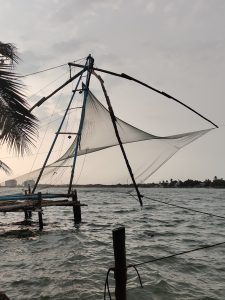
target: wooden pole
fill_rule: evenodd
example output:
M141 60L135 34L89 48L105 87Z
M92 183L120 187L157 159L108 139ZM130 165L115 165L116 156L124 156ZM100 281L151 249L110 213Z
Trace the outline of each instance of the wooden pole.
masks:
M32 212L30 209L28 212L28 218L31 219L32 217ZM29 183L28 186L28 194L31 194L31 187Z
M29 111L31 112L34 108L38 106L39 107L44 102L51 97L56 93L59 91L71 82L77 78L77 77L82 76L83 72L88 68L85 66L84 66L83 70L82 70L78 73L76 74L68 80L62 85L55 90L49 95L46 97L44 97L40 100L32 107L31 107Z
M77 134L77 141L76 141L74 150L72 166L69 184L68 190L68 194L70 194L72 189L73 182L75 171L76 164L77 158L78 150L80 146L82 131L85 117L86 105L87 100L88 96L90 79L91 78L92 70L94 62L94 59L93 59L90 54L87 58L87 63L86 61L87 68L87 72L86 83L84 91L84 96L83 100L79 126ZM82 87L83 89L83 84Z
M29 215L27 210L24 210L25 217L25 221L27 221L29 219Z
M116 118L114 114L114 113L109 97L105 88L103 79L100 76L93 72L93 73L99 80L101 84L103 92L105 96L106 101L108 106L108 108L112 122L116 136L120 147L125 161L127 167L131 178L135 189L141 206L143 206L142 198L143 196L140 192L135 180L134 175L127 157L122 141L120 137L119 132L117 126Z
M116 300L126 300L126 285L127 279L126 258L125 237L125 227L122 227L112 230L113 240L114 255L115 263L115 269L114 273L115 281L115 294Z
M0 300L10 300L5 293L0 291Z
M72 201L73 201L75 205L73 205L73 209L74 219L75 224L77 224L81 223L81 210L80 201L78 201L77 195L77 191L75 190L73 191L72 192Z
M24 213L25 221L26 223L29 217L28 212L25 208ZM27 195L27 190L25 190L25 195Z
M80 76L78 80L74 91L73 92L67 107L65 111L64 115L59 126L58 130L52 143L48 153L41 169L37 179L34 186L33 185L32 193L33 195L41 178L48 161L50 157L57 140L60 132L62 128L67 115L70 108L75 95L81 80L83 74L86 69L86 66L80 73L79 71ZM53 93L48 97L48 98L53 95ZM32 110L37 104L31 109ZM73 80L75 79L73 76Z
M38 212L39 226L39 230L42 231L43 229L43 225L42 210L42 195L40 191L38 194L38 206L39 210Z
M217 128L220 127L205 117L195 110L189 106L185 104L179 100L168 94L153 87L139 80L124 73L117 73L102 69L94 67L93 69L94 71L98 71L109 74L115 76L121 77L125 79L133 81L150 89L157 93L158 93L164 96L173 100L182 105L196 114L205 120L210 123ZM74 63L69 63L70 66L76 66L82 68L85 66L83 65L82 65Z

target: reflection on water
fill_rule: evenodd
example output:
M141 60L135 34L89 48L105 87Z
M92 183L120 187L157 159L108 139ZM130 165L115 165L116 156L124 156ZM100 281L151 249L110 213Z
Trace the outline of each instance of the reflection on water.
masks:
M89 205L82 208L83 222L74 228L72 208L68 207L45 208L43 218L45 223L44 232L38 232L38 223L28 228L18 225L10 225L14 222L22 220L24 214L16 213L1 214L0 223L0 277L1 287L11 299L103 299L104 283L107 270L113 266L112 229L125 224L126 230L127 264L137 263L173 253L195 248L202 245L225 241L225 220L171 207L144 199L144 208L141 210L137 201L125 193L125 189L84 189L78 191L80 201ZM137 275L131 268L128 273L128 299L153 299L157 300L180 299L224 299L225 291L225 268L224 264L225 256L225 246L214 248L145 265L138 267L145 289L140 289ZM205 189L143 189L142 193L153 198L225 216L225 190ZM113 274L109 281L112 292L114 283ZM25 236L17 236L17 230L26 232ZM33 220L37 223L37 215L34 213ZM0 189L0 193L12 191Z

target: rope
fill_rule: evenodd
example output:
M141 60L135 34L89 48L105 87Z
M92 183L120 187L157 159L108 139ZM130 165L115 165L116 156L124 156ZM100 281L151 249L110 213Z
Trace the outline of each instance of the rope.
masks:
M216 243L211 245L207 245L190 250L185 251L173 254L150 260L136 264L134 264L127 266L127 268L136 267L150 263L152 263L158 261L167 259L186 254L198 251L205 249L216 247L221 245L225 244L225 241L218 243Z
M40 122L43 121L48 120L47 121L49 122L44 123L41 127L40 125L39 128L44 128L42 127L46 126L46 124L50 124L62 119L63 118L59 117L55 119L52 120L52 121L48 121L49 117L48 119L48 117L45 118L40 120ZM70 110L80 109L82 107L73 107L75 108L71 108ZM73 112L68 112L68 116L69 115ZM61 112L65 112L65 109L61 111Z
M86 151L85 155L84 153L84 158L82 164L80 172L75 183L77 186L77 182L78 183L80 178L83 171L84 165L86 160L87 150Z
M17 76L21 78L22 78L38 74L48 71L62 67L68 65L68 63L64 63L64 64L59 65L49 68L45 69L35 72L20 76ZM78 59L72 62L74 62L81 61L82 60L86 58L87 57L83 57L83 58Z
M108 295L110 299L111 300L111 295L109 286L109 282L108 281L109 275L111 271L115 271L115 268L109 268L107 272L105 283L104 292L104 300L106 300L106 287L107 289ZM132 267L133 268L134 268L137 274L140 284L141 288L143 288L143 286L140 274L139 274L138 270L135 265L129 265L127 268L127 269Z
M190 208L182 206L181 206L167 202L160 200L154 199L147 196L144 196L144 198L157 202L161 203L178 208L179 208L195 212L202 214L203 214L216 217L220 218L225 219L225 217L220 215L218 215L211 213L206 212L197 210ZM122 191L118 192L122 194L127 194L134 198L137 202L139 200L130 192L132 191L124 192L120 192Z
M126 268L130 268L133 267L135 270L137 274L140 284L141 288L143 288L143 286L142 282L141 277L137 268L135 265L131 265Z
M104 292L104 300L106 300L106 287L108 292L108 293L110 300L111 300L111 295L109 287L108 278L111 271L115 269L112 268L109 268L107 272L105 283Z
M68 73L68 71L67 71L63 73L53 80L40 89L30 96L27 98L32 101L32 98L37 95L37 94L41 92L48 87L54 83L58 80L65 75L69 74Z
M225 244L225 241L218 243L216 243L211 245L207 245L190 250L187 250L182 252L176 253L166 256L161 257L136 264L131 264L127 266L127 269L132 268L134 268L136 272L137 273L141 288L143 288L141 277L137 268L139 266L145 265L146 264L171 258L182 255L187 254L198 251L215 247ZM116 270L113 268L109 268L107 272L105 283L104 294L104 300L106 300L106 289L107 287L109 297L110 299L111 300L111 296L109 286L108 279L110 272Z
M46 135L49 128L51 122L49 121L47 124L47 125L45 129L44 135L42 139L41 143L39 147L34 160L31 167L29 172L31 172L32 171L36 161L39 154L39 152L44 142L45 138ZM54 110L53 110L51 115L50 118L51 119L55 113L56 109L60 102L62 98L62 91L58 97L58 101L55 107L54 106Z
M121 73L121 74L98 68L94 67L93 69L94 71L98 71L109 74L115 76L119 77L133 81L150 89L157 93L158 93L166 97L175 101L193 112L205 120L210 123L215 127L218 128L218 125L217 125L201 114L189 106L185 104L179 100L168 94L153 87L139 80L124 73ZM74 64L72 63L70 64L78 67L82 68L85 66L78 64Z
M22 78L34 75L45 72L51 70L62 67L67 65L67 63L66 63L64 64L63 64L53 67L45 69L35 72L24 75L18 76L21 78Z
M146 198L153 201L165 204L171 206L187 210L203 214L216 217L219 218L225 219L225 217L223 216L210 213L197 210L191 208L185 207L170 203L160 200L158 200L145 196L145 198Z

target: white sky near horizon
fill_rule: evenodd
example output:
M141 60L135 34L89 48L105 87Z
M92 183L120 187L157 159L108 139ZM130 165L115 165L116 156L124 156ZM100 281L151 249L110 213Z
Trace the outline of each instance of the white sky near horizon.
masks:
M225 104L224 97L225 87L224 83L225 73L225 1L221 0L149 0L107 0L78 1L72 0L36 0L32 1L26 0L0 0L0 41L11 42L17 46L21 60L17 69L20 74L26 74L69 62L86 56L90 53L94 56L96 66L120 73L124 72L176 97L220 126L220 128L212 131L180 151L151 177L150 181L193 178L202 180L216 176L225 178L225 151L224 126ZM121 118L137 127L157 135L169 135L210 128L211 125L172 101L156 94L151 91L122 79L103 76L116 114ZM27 86L26 93L32 95L66 70L64 68L35 76L27 77L24 81ZM54 103L50 102L45 106L34 111L41 119L48 116L54 110ZM25 156L22 165L15 165L16 175L25 168ZM97 84L93 83L92 89L96 95L100 95ZM9 154L2 148L0 157L4 160ZM33 101L37 101L43 95L39 91ZM0 173L1 182L5 175Z

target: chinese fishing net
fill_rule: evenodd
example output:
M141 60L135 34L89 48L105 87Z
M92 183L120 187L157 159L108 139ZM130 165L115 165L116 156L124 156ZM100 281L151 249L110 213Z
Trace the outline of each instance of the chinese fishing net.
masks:
M110 185L117 184L127 184L131 182L113 127L109 112L95 96L91 91L89 91L86 103L82 134L78 150L78 154L75 171L74 184L106 184ZM166 136L157 136L141 130L133 126L118 118L116 118L117 127L137 183L142 183L147 182L151 175L173 156L180 149L197 139L211 130L211 129L185 133L176 135ZM75 106L70 108L69 115L70 121L68 121L61 131L60 137L63 141L60 146L62 155L57 157L54 150L52 157L45 168L39 183L42 185L68 184L74 155L77 142L78 121L80 112L82 108L82 100L78 100ZM39 163L39 168L24 175L16 177L17 185L23 185L28 182L32 184L36 181L43 163ZM49 139L48 146L50 149L51 143L49 136L50 132L55 135L54 131L49 130L46 137ZM75 115L75 120L71 121L73 112Z

